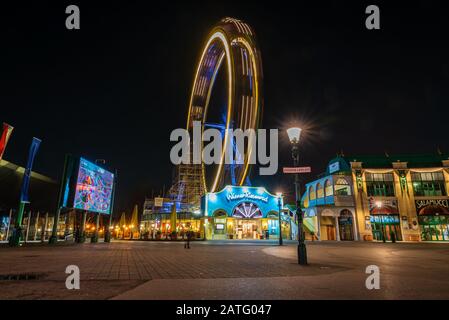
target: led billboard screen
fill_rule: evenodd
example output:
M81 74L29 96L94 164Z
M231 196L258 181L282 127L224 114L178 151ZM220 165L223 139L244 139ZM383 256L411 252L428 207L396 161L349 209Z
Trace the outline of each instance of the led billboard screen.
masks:
M80 158L78 173L75 191L74 202L73 207L76 209L85 210L98 213L106 214L110 214L114 182L114 174L108 171L107 171L93 163L86 160L87 159Z

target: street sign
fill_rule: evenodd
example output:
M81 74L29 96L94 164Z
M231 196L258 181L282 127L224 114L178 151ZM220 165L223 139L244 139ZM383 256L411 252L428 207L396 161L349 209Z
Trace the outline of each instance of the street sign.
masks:
M283 173L289 174L302 173L311 173L311 167L284 167L283 169Z

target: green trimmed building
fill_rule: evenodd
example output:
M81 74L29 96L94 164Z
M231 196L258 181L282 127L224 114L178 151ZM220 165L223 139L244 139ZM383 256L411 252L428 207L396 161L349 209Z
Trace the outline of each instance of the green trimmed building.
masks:
M310 236L322 240L409 241L449 241L449 154L425 155L385 155L378 156L338 156L330 161L324 174L317 179L306 184L306 192L302 199L305 212L305 220L310 227L306 228Z

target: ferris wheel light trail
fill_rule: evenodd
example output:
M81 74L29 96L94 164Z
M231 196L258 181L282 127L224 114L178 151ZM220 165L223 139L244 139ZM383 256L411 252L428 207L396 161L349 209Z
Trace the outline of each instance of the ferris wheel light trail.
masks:
M263 105L262 90L262 65L260 51L257 44L254 32L247 24L239 20L231 18L223 18L211 31L203 48L195 74L189 105L187 124L187 129L191 130L193 126L193 121L201 121L203 132L205 127L213 127L217 124L207 122L208 109L213 86L217 75L224 61L225 62L227 75L227 102L226 119L220 129L224 131L223 151L234 139L228 135L228 129L257 130L260 124ZM220 156L221 160L213 176L211 186L206 181L206 167L202 164L202 179L205 192L213 192L224 185L226 179L224 167L225 151ZM243 156L243 166L231 166L232 181L239 185L243 185L250 171L249 160L252 152L253 136L249 136L248 149Z

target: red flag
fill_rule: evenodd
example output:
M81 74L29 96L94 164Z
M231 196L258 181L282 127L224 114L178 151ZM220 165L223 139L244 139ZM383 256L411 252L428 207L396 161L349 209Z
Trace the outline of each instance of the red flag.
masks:
M1 160L7 144L11 134L14 128L8 124L7 123L3 123L3 129L2 134L0 138L0 160Z

